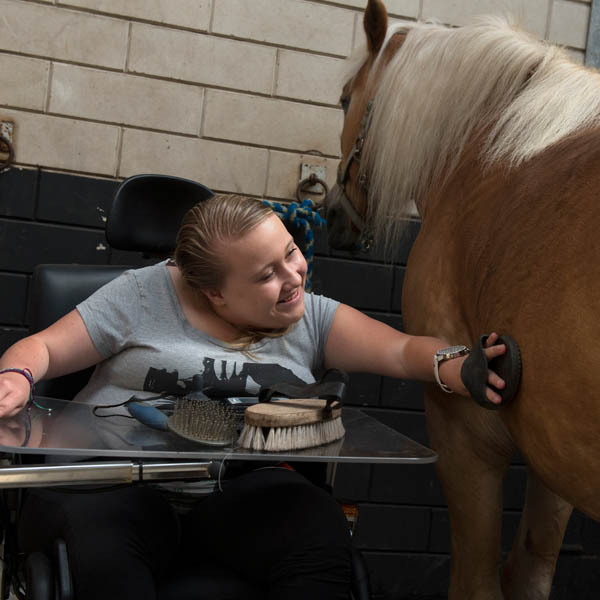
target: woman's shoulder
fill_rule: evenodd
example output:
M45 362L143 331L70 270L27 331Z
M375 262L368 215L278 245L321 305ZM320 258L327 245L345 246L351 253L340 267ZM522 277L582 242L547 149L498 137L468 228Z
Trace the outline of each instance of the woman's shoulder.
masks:
M128 270L123 273L122 277L126 280L134 284L143 295L146 292L154 291L155 292L164 287L166 278L168 275L167 264L166 260L150 265Z
M314 293L305 293L305 309L303 317L301 321L301 329L305 329L314 332L310 335L314 335L318 332L328 331L330 327L337 309L339 302L326 296Z
M139 281L143 281L150 280L162 277L167 273L167 261L161 261L161 262L150 265L127 270L122 275L132 277Z
M321 312L337 308L339 302L333 299L323 295L311 292L305 292L305 311L309 313Z
M166 272L165 262L137 268L129 268L97 290L88 300L92 299L100 301L103 297L113 303L118 302L124 303L131 302L135 302L148 296L153 296L159 294L165 287L164 280Z

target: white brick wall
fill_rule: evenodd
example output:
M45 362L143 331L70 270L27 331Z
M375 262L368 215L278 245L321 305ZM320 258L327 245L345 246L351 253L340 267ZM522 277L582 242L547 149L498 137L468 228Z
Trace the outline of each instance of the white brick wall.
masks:
M337 105L343 60L362 39L362 10L367 0L78 0L0 0L0 114L14 118L17 124L15 145L18 164L118 179L141 172L158 172L193 178L219 191L236 191L269 198L288 199L294 197L302 161L326 166L329 185L334 182L342 115ZM588 0L386 0L392 19L435 18L457 26L474 14L513 12L530 30L568 47L574 59L583 62L590 11Z
M128 25L126 21L53 6L44 6L21 0L0 0L0 48L8 51L63 61L81 63L115 69L123 69L127 50Z
M344 56L350 52L353 31L354 13L345 9L302 0L215 0L215 5L212 30L215 33L283 46L288 46Z
M211 9L211 0L81 0L57 0L55 4L75 6L107 14L136 18L141 20L150 21L198 30L207 30L209 26Z
M255 195L263 195L268 161L268 153L267 149L219 142L198 138L186 138L174 135L126 129L123 139L119 176L125 177L141 173L165 173L197 180L212 189Z
M117 166L117 154L120 132L117 126L54 116L38 113L3 110L1 115L11 117L17 125L16 149L18 153L18 162L27 165L39 165L49 168L111 176L115 174Z
M589 4L583 3L577 3L561 0L555 0L552 11L549 33L549 39L553 42L579 49L585 49L586 43L588 25L590 17L590 8Z
M29 109L40 111L44 110L46 101L50 65L48 61L7 54L0 54L0 96L4 104Z
M269 95L272 93L277 52L276 48L197 33L139 24L133 24L128 67L129 72L151 75L205 85L228 88Z

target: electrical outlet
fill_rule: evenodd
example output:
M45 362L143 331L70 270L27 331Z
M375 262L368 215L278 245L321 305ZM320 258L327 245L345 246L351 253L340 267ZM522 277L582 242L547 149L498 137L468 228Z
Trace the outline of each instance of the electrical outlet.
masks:
M326 166L305 163L301 163L301 168L300 181L307 179L313 174L318 178L325 182L326 182ZM316 184L312 186L303 187L304 192L319 194L323 193L322 185Z
M14 138L15 124L12 119L4 118L0 117L0 135L8 140L12 144L14 150ZM0 152L8 152L8 147L0 140Z

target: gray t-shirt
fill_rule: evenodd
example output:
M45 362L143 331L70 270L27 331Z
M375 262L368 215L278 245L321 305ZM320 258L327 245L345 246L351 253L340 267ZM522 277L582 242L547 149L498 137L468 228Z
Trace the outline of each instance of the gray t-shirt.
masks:
M251 356L229 348L227 344L192 327L183 314L166 263L126 272L100 289L77 307L95 346L104 359L96 368L88 384L77 396L78 401L99 405L116 404L126 401L133 395L141 398L162 394L184 394L198 383L197 375L201 375L203 388L212 396L255 396L263 385L285 382L299 385L314 382L321 374L327 337L338 303L328 298L306 293L305 314L290 332L278 338L265 338L249 348Z

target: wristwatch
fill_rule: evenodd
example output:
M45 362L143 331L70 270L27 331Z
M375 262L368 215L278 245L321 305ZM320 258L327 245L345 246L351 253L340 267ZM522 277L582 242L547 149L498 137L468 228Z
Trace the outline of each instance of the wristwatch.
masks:
M439 375L439 365L444 361L466 355L471 351L466 345L455 345L438 350L434 355L433 363L435 379L442 390L448 393L453 393L453 390L442 382Z

